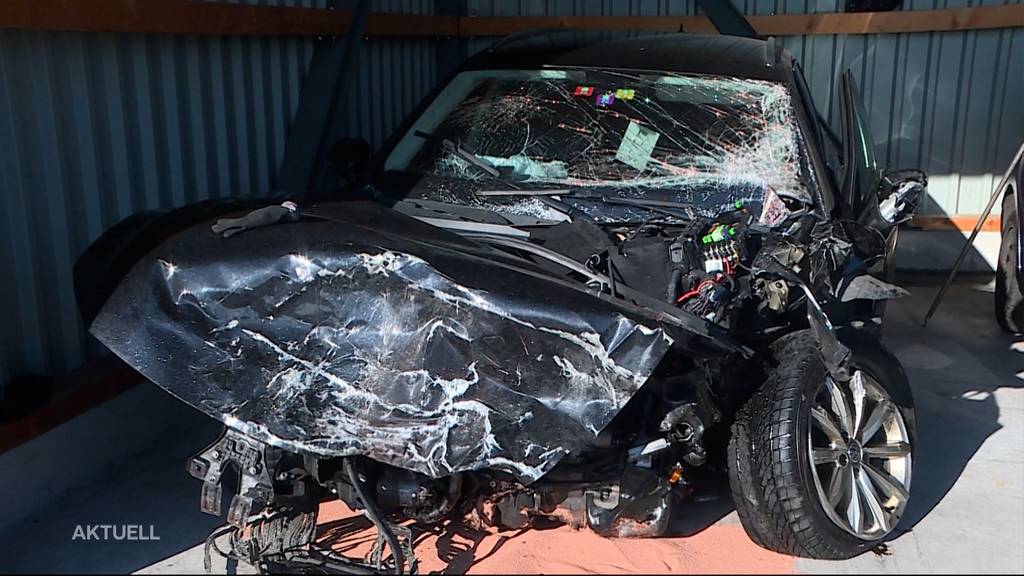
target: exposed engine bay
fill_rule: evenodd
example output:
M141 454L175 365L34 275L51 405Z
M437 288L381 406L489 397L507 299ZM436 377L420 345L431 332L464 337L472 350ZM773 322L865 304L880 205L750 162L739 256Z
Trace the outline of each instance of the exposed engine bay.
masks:
M398 251L412 247L396 244L375 254L338 255L348 241L322 247L334 260L272 247L260 281L244 273L245 289L234 289L239 274L204 271L176 253L209 256L212 250L241 245L211 234L192 236L154 258L136 286L130 278L108 304L118 315L101 315L92 330L114 349L137 357L135 366L178 396L228 423L227 434L193 459L189 473L203 481L202 510L220 515L223 474L237 469L241 482L227 512L236 550L261 550L250 560L268 570L281 569L286 560L345 571L414 568L407 523L433 523L470 514L481 523L511 530L554 520L614 537L658 536L666 529L673 502L685 498L694 469L721 469L730 416L764 377L757 349L781 331L809 325L828 333L817 299L839 303L850 289L861 304L898 295L900 289L866 291L843 275L857 259L853 245L829 226L798 216L782 231L757 224L753 212L740 203L713 218L676 219L671 224L601 225L581 218L535 229L524 239L511 224L474 223L465 214L439 222L443 210L458 213L461 208L406 200L395 208L414 217L429 204L433 229L458 226L456 235L444 232L429 240L440 255L446 242L471 242L475 253L516 268L521 283L555 275L546 298L557 303L565 291L595 295L620 307L612 326L597 332L603 312L592 312L590 337L564 326L542 326L543 307L515 316L482 302L485 293L440 283L425 261ZM375 561L367 565L301 546L298 551L245 540L306 526L295 538L308 544L319 500L334 495L373 519L382 535ZM524 350L493 364L505 367L514 358L522 397L524 376L536 380L534 400L520 404L475 390L489 379L479 360L458 366L407 366L405 371L380 372L369 350L402 363L395 354L410 344L433 352L415 358L458 362L452 344L479 359L514 345ZM244 232L260 246L259 235L309 227L301 236L323 238L344 219L356 228L376 223L381 243L388 243L385 209L369 203L306 208L269 206L256 220L299 220ZM417 318L417 306L390 307L377 327L383 309L354 293L351 285L326 284L342 279L387 295L399 276L447 306ZM165 332L135 322L127 331L120 318L174 313L180 320ZM359 423L342 407L358 396L339 394L338 386L364 390ZM346 353L324 313L347 317ZM822 343L837 371L845 369L838 342ZM247 373L267 383L246 392L234 384ZM383 343L375 338L422 332L429 327L426 338ZM499 324L480 325L482 315L513 320L513 334ZM154 297L147 285L154 274L165 288ZM167 368L191 365L189 382ZM330 295L338 292L353 308L339 310ZM149 362L151 349L163 349L169 358ZM395 410L405 413L401 432L393 429ZM357 331L370 330L373 337L360 347ZM404 329L396 317L406 316L411 328ZM371 430L386 420L391 430ZM276 528L252 530L253 522ZM243 307L231 302L245 293ZM649 329L629 317L652 322ZM551 380L563 389L552 395ZM389 283L374 287L369 277Z
M410 536L402 521L429 524L471 514L476 522L505 529L522 529L538 522L561 522L611 537L647 537L661 535L669 523L673 503L689 494L688 472L708 464L707 442L722 444L721 423L744 396L742 380L751 368L740 363L733 367L673 354L669 350L642 388L609 423L575 451L567 451L554 467L536 480L522 470L468 470L439 478L362 458L322 458L283 451L231 431L193 459L190 472L204 483L203 511L220 515L221 475L226 463L235 462L243 472L242 490L234 497L227 518L241 529L257 510L296 507L310 515L326 490L356 509L376 508L366 513L382 527L382 543L392 542L412 568L414 556L406 541ZM544 231L543 251L529 251L527 240L463 230L469 237L595 285L613 297L631 297L640 301L663 299L666 305L687 312L725 331L739 326L743 303L752 298L765 318L787 313L790 306L786 281L752 283L751 269L767 228L750 227L754 216L739 204L729 213L679 226L604 227L577 219ZM728 354L741 359L754 353L738 343ZM376 569L397 568L377 557ZM566 254L576 252L575 265L569 263ZM336 567L339 559L317 559ZM582 247L576 240L582 235L590 241ZM256 563L276 556L264 554Z

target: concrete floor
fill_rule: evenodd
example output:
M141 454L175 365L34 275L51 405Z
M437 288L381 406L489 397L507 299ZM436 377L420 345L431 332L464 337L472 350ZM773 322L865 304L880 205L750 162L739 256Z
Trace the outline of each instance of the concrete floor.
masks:
M844 562L795 560L760 551L742 536L727 501L706 503L687 510L686 527L674 527L675 536L646 542L633 540L609 542L626 560L656 549L663 556L680 550L678 565L623 564L595 566L584 559L548 567L526 536L496 554L517 554L519 570L575 571L600 570L738 571L880 573L925 572L1024 573L1024 381L1016 375L1024 368L1024 347L998 331L992 318L992 295L977 289L977 278L955 285L927 330L918 325L937 287L935 277L912 277L903 281L914 296L892 304L888 313L885 340L905 366L916 396L919 434L911 501L903 527L908 531L891 543L889 556L869 554ZM0 456L0 481L4 483L0 520L0 572L95 573L101 572L194 573L203 570L201 542L219 522L198 512L199 484L185 474L185 460L217 435L218 425L147 384L13 451ZM136 524L151 528L159 541L85 541L73 539L76 526L89 524ZM469 556L468 561L450 565L448 571L486 571L493 559ZM551 533L546 539L571 545L583 533ZM215 572L247 572L246 567L225 566L223 561L214 563ZM720 534L739 534L740 541L719 538ZM745 561L755 555L761 564Z
M890 556L867 554L846 562L799 561L797 565L801 572L888 573L923 572L1024 573L1024 381L1018 375L1024 368L1024 348L996 328L992 312L992 294L970 281L955 285L926 329L919 325L936 291L935 278L914 278L903 283L912 293L912 297L889 307L884 342L900 358L913 387L918 425L918 444L912 483L912 495L904 525L909 531L892 543Z

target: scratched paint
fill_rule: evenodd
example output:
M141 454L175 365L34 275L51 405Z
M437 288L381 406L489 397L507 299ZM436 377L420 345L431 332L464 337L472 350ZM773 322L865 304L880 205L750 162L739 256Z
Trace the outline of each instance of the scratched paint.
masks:
M345 225L316 219L249 231L228 239L212 234L204 223L169 241L135 267L108 302L91 329L104 344L153 381L190 404L251 437L294 452L325 456L361 455L436 477L484 467L508 472L529 483L594 438L641 387L674 340L661 329L644 325L611 306L568 289L418 243L414 222L398 221L395 226L412 239L400 240L371 229L354 218ZM360 208L347 203L341 210L350 217ZM375 206L366 216L379 216L385 209Z

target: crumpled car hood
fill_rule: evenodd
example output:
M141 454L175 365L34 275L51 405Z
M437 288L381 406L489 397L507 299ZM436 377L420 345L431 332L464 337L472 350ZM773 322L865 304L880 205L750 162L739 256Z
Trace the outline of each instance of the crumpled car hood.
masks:
M313 218L252 230L228 239L212 234L207 222L180 233L140 260L117 288L90 329L111 350L152 381L199 410L248 435L287 450L322 456L365 455L378 461L438 477L465 470L491 468L508 472L525 482L535 481L567 454L579 450L596 437L645 382L674 340L653 322L638 320L611 302L594 298L572 286L472 254L468 241L372 203L339 203L304 212Z

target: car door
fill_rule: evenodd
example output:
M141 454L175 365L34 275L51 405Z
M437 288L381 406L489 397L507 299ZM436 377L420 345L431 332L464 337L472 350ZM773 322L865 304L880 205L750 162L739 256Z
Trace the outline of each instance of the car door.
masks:
M842 162L840 172L840 212L845 229L866 267L865 271L883 280L893 282L895 273L895 249L898 238L899 227L881 217L879 199L882 171L878 165L871 129L863 102L851 72L847 70L841 79ZM875 303L872 315L882 316L884 310L884 300Z
M848 70L842 75L841 84L843 147L843 156L841 180L841 194L843 218L867 225L873 220L872 211L877 212L880 177L868 116L851 72Z

